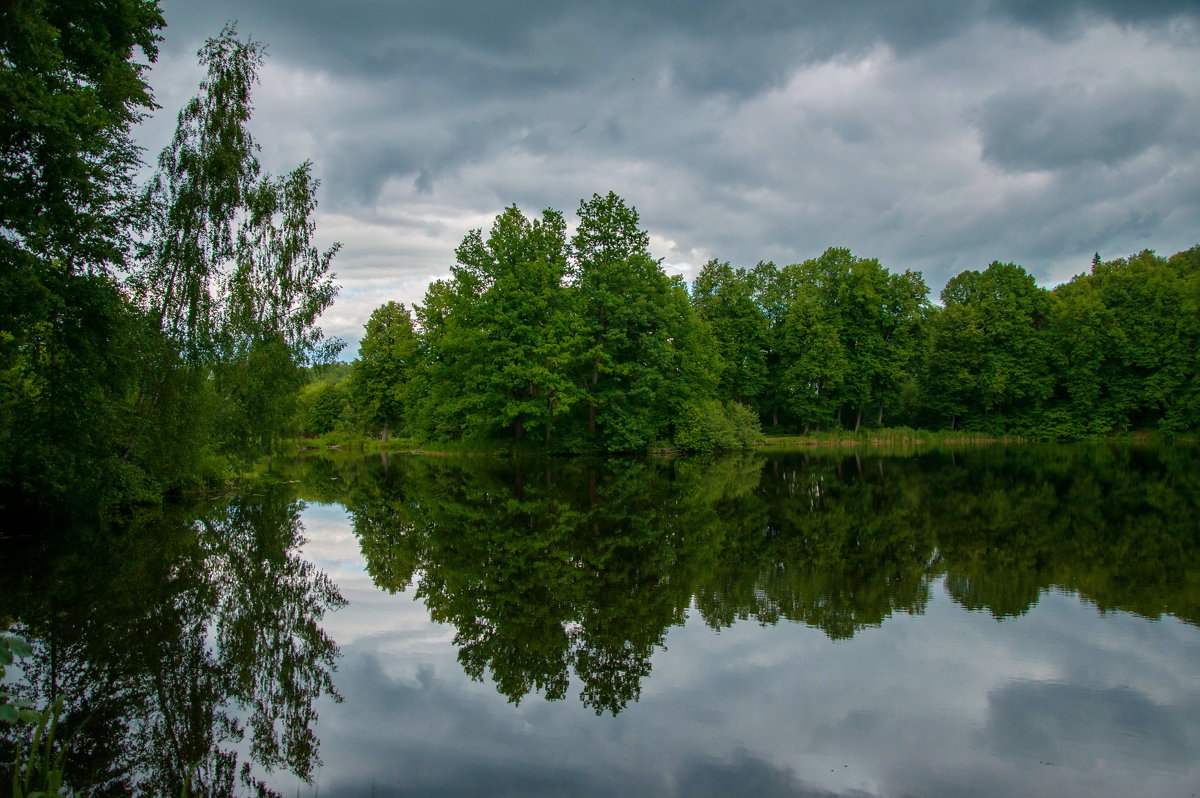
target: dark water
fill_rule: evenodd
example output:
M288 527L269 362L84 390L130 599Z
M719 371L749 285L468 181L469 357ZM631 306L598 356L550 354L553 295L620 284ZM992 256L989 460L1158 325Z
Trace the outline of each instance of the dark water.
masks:
M1192 796L1200 786L1200 455L1194 447L1023 446L874 456L745 455L715 460L527 460L415 457L320 460L281 464L248 494L207 506L148 512L104 528L62 523L54 530L10 528L1 609L36 645L38 661L26 673L39 698L58 690L70 697L68 726L88 717L73 746L74 783L103 785L95 794L175 794L193 763L207 794L250 794L256 781L283 795Z

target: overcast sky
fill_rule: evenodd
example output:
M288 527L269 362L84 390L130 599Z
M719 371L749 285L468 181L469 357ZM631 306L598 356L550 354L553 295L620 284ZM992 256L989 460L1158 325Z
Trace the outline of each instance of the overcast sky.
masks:
M789 0L706 2L407 0L162 0L168 29L151 81L162 109L139 134L151 159L168 140L179 106L194 93L201 74L194 52L228 20L270 48L252 123L266 167L278 174L310 158L321 180L319 238L345 247L334 262L343 292L322 321L327 333L347 339L351 358L370 310L390 299L419 303L428 282L448 273L458 241L515 201L528 215L550 206L572 216L581 198L613 190L639 209L655 255L689 280L710 257L749 267L761 260L792 264L842 245L895 271L921 270L935 296L953 274L998 260L1020 263L1048 287L1086 270L1094 251L1108 259L1150 248L1166 255L1200 243L1200 3L1195 0L996 0L832 2Z

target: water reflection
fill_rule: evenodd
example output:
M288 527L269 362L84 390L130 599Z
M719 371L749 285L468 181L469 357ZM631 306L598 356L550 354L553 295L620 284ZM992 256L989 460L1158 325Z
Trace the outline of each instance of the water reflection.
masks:
M1002 619L1026 614L1050 588L1072 591L1104 610L1124 609L1152 618L1168 613L1195 624L1200 576L1200 488L1192 450L1033 446L930 453L908 458L746 455L716 460L501 461L482 458L399 458L314 465L338 471L337 498L349 508L369 571L379 586L392 592L414 588L435 621L454 624L460 663L474 679L490 679L513 703L536 691L553 700L566 696L572 673L582 684L580 699L598 713L618 713L637 697L668 628L682 623L693 604L707 625L718 630L743 619L771 625L785 619L819 628L832 640L847 639L897 613L924 613L933 585L944 583L958 604Z
M190 767L200 762L193 796L297 790L279 771L314 777L323 794L919 795L1130 794L1151 783L1167 794L1196 775L1188 753L1200 742L1196 623L1200 622L1200 462L1194 449L1024 446L888 457L749 454L712 460L516 460L416 457L318 459L278 465L257 493L208 507L166 509L100 527L65 522L5 541L0 616L14 619L39 648L31 677L38 699L67 694L75 738L69 780L100 795L178 795ZM300 555L302 500L341 504L349 515L348 550L330 545L330 563L362 558L374 586L421 602L378 595L363 576L362 601L327 621L324 614L345 602L328 575ZM349 652L336 684L349 702L334 708L336 644L324 628L357 611L338 634ZM449 646L426 623L426 613L453 637ZM318 734L329 766L318 771Z
M328 577L298 555L301 502L276 489L217 506L141 513L126 522L86 523L63 516L40 528L29 529L26 548L7 540L8 559L0 614L18 620L18 630L34 643L35 655L25 674L39 705L62 693L68 700L61 735L73 734L66 782L96 795L179 795L190 773L192 795L225 796L245 790L268 795L262 775L280 767L307 779L318 762L314 702L321 696L337 696L331 676L338 647L319 625L324 613L345 603Z
M572 672L583 681L582 702L599 712L617 712L639 696L641 679L650 672L650 659L668 627L682 621L699 574L711 571L719 555L724 516L754 487L762 461L748 456L715 464L608 461L555 461L511 464L492 460L411 459L393 463L383 480L366 479L367 491L353 490L354 481L347 502L371 573L381 587L402 591L420 571L418 591L434 620L454 624L462 667L475 679L489 675L499 691L515 702L534 690L554 699L565 696Z

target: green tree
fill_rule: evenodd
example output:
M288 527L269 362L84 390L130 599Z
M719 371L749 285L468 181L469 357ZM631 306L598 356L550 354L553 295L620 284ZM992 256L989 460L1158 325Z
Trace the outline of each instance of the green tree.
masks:
M350 395L345 385L320 381L307 384L301 390L297 401L299 414L299 427L303 432L319 435L328 434L347 420L350 406Z
M0 141L0 221L0 483L24 494L78 489L95 494L100 486L125 482L136 477L119 457L134 423L122 405L145 338L138 314L129 306L112 276L126 264L133 174L139 159L129 131L154 106L140 57L153 62L164 23L156 3L143 0L48 2L41 0L11 0L0 15Z
M580 394L568 373L577 340L573 325L573 294L563 281L566 268L565 222L559 212L547 209L537 221L526 218L515 205L498 215L486 240L480 229L469 232L456 251L457 262L450 281L432 284L418 313L425 336L428 384L427 427L450 431L436 416L452 416L460 434L475 438L503 436L520 443L530 431L550 445L557 421L570 410Z
M856 431L869 410L876 424L882 424L888 409L899 407L901 392L916 370L929 291L917 272L891 273L876 260L856 257L847 249L831 248L817 258L779 269L770 264L759 264L754 273L758 300L769 320L767 390L773 421L777 421L779 408L786 408L795 421L805 426L849 423L845 413L851 413Z
M781 325L779 346L782 373L780 379L784 405L805 429L833 424L841 402L842 390L848 368L848 359L836 326L827 320L819 297L811 287L793 298Z
M660 435L688 399L711 387L712 371L711 337L697 330L683 285L670 280L648 251L649 235L640 228L637 211L611 192L581 202L578 212L580 223L571 242L572 264L570 277L578 293L581 349L577 375L585 395L584 436L588 447L619 452L643 449ZM690 363L681 362L680 353L686 353ZM688 382L673 381L672 376L688 378Z
M56 259L67 273L106 272L123 262L128 228L128 199L133 171L140 164L130 131L155 105L144 77L149 65L136 60L138 55L152 62L157 58L158 32L165 24L157 4L151 0L69 1L9 0L0 16L0 104L5 110L0 120L0 250L6 278L12 269L30 268L32 261Z
M1111 411L1123 425L1137 428L1160 427L1168 431L1180 431L1198 426L1196 385L1200 364L1200 322L1198 318L1196 251L1180 253L1169 261L1147 250L1129 258L1100 263L1084 280L1096 291L1111 320L1108 341L1110 345L1101 365L1101 378Z
M720 399L748 403L754 401L765 387L767 378L766 352L768 320L764 311L754 300L754 276L745 270L732 268L729 263L722 263L714 259L704 264L692 287L692 301L698 316L706 322L712 331L721 360L718 389Z
M924 393L938 423L987 431L1036 431L1041 412L1052 391L1047 330L1050 306L1048 293L1036 285L1034 278L1018 265L995 263L982 272L968 270L951 279L941 293L944 308L931 319L929 358L926 365Z
M788 420L788 388L786 384L785 371L788 364L785 354L785 323L791 302L797 290L795 268L780 269L772 262L759 262L752 271L752 276L756 302L763 312L767 322L764 344L765 383L758 402L761 411L772 427L778 427L782 420Z
M1055 400L1047 418L1047 432L1062 437L1077 437L1106 433L1124 425L1121 410L1110 400L1108 388L1105 384L1105 362L1112 354L1115 345L1112 340L1114 321L1099 292L1087 277L1081 276L1058 287L1053 291L1048 330L1051 341L1050 358L1057 377Z
M175 344L188 368L214 377L212 384L218 393L212 431L233 430L236 434L223 436L223 450L243 457L260 451L279 437L300 383L298 366L332 356L341 342L325 340L316 320L337 295L329 265L339 245L322 252L313 243L317 182L307 161L281 179L262 173L257 157L258 148L247 126L251 113L251 95L266 53L260 42L238 40L235 27L227 26L200 50L199 58L208 71L198 93L180 112L175 136L159 157L159 168L143 195L147 216L141 260L128 281L135 297ZM148 375L137 406L163 399L155 371Z
M367 323L349 383L350 394L360 416L367 425L382 430L382 439L387 440L390 430L405 427L405 416L416 401L420 369L420 341L414 328L412 315L402 303L388 302L373 311Z

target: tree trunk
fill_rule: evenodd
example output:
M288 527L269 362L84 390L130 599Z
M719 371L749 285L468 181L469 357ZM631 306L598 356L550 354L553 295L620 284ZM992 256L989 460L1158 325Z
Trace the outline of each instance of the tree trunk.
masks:
M385 422L382 432L382 442L386 443L389 438L389 425Z
M862 407L860 406L857 411L854 429L856 433L860 430L861 426L862 416Z
M514 421L514 432L516 442L521 442L524 433L523 416L519 414Z
M879 407L877 418L877 426L883 427L882 426L884 415L884 408L882 402Z

